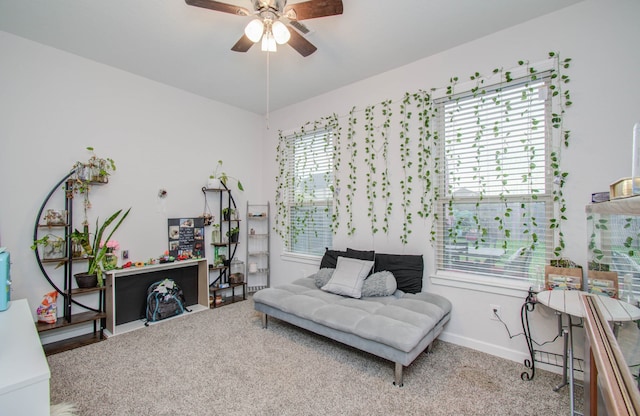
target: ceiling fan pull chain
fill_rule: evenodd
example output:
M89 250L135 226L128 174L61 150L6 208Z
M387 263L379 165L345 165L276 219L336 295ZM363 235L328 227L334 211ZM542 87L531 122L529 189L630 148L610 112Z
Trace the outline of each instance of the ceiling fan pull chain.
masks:
M270 53L268 50L266 54L267 58L267 62L266 81L266 114L265 118L266 122L266 127L268 131L269 127L269 123L270 103Z

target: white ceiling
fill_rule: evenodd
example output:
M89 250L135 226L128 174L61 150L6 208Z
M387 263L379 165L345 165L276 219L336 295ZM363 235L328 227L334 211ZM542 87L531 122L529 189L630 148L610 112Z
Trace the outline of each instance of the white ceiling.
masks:
M184 0L0 0L0 30L10 33L221 102L260 114L266 113L267 55L256 44L245 54L229 50L241 36L249 18L186 5ZM277 53L270 53L270 111L275 110L409 63L500 30L577 3L582 0L344 0L344 14L302 21L312 31L305 37L319 49L305 59L288 45L279 46ZM251 0L227 0L228 3L252 9Z

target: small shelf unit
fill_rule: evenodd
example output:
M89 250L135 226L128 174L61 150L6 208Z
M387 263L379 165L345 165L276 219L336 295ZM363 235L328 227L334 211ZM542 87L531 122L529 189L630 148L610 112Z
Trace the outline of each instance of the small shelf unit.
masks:
M264 203L251 203L247 200L246 223L246 238L247 242L246 247L247 271L246 275L247 289L249 294L270 286L270 204L268 201Z

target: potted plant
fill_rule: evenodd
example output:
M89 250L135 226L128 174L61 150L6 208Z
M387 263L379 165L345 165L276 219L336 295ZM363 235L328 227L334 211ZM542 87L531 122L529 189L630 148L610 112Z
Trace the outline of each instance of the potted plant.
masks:
M209 180L207 184L207 188L212 189L219 189L221 188L228 189L227 184L229 179L234 179L237 184L237 188L241 191L245 191L241 183L237 178L230 176L225 172L217 172L221 169L223 162L222 160L218 160L218 162L213 172L209 177ZM220 186L221 183L224 186Z
M229 239L229 242L233 243L237 243L238 241L239 231L239 227L234 227L227 231L226 234Z
M85 149L93 153L86 163L78 161L74 166L76 170L76 179L81 182L91 182L104 183L108 182L108 176L110 175L110 171L115 171L116 168L114 160L110 158L101 158L96 155L92 146Z
M74 275L79 287L94 287L97 283L98 287L103 285L103 260L104 260L109 248L106 244L101 245L102 238L107 229L122 213L122 208L113 214L100 226L99 219L96 219L96 232L91 240L88 224L84 226L83 231L75 230L72 235L78 239L89 259L88 268L87 272ZM128 215L131 208L123 213L123 214L115 225L111 230L106 238L108 242L114 233Z
M75 259L82 258L88 256L83 251L83 249L81 243L82 236L74 231L70 235L71 244L72 256Z
M62 237L51 234L47 234L41 238L34 241L31 247L34 250L36 250L38 246L42 247L42 258L46 260L53 260L55 259L60 260L65 258L65 241Z
M111 171L116 171L116 166L114 160L110 158L99 158L94 152L94 147L87 147L86 149L93 153L86 163L78 161L74 164L73 169L74 174L70 182L70 188L66 198L73 198L73 194L84 194L83 206L84 212L84 219L83 224L87 226L87 210L92 206L89 197L90 183L107 183Z
M223 220L228 221L232 219L235 215L236 212L235 209L227 207L226 207L222 209L223 219Z

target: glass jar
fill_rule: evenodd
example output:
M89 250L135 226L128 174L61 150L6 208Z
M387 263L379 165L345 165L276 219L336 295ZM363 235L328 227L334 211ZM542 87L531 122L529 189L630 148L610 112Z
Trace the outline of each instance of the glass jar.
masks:
M211 243L213 244L220 243L220 231L217 227L213 229L211 235Z
M244 282L244 262L236 258L231 260L230 267L230 283L234 283L236 284Z

